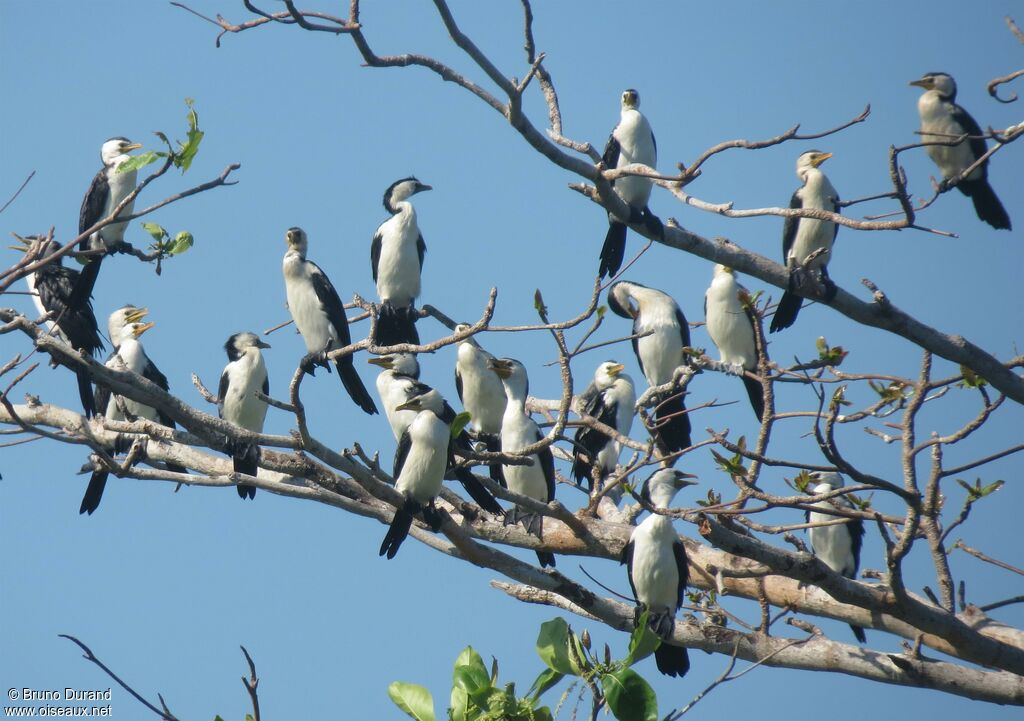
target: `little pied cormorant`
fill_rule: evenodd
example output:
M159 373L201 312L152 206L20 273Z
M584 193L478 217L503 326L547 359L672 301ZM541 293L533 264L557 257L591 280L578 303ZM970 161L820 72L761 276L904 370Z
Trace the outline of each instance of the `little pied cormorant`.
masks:
M411 409L404 407L412 398L420 397L421 403L434 407L441 420L450 425L454 422L457 414L438 392L419 380L420 368L415 355L408 353L396 353L368 359L368 363L379 366L383 369L378 375L376 382L378 393L384 406L386 415L396 440L401 445L411 423L415 420L419 409ZM462 483L466 491L480 507L489 512L497 514L502 512L502 508L491 494L468 468L457 467L454 451L464 455L472 451L472 443L464 428L456 437L451 439L449 461L446 471L451 471L456 479Z
M420 343L415 325L416 317L414 303L421 291L421 274L426 247L418 226L415 208L408 199L416 193L432 190L431 186L420 183L414 176L393 182L384 193L383 205L392 216L377 228L371 244L371 264L373 277L381 304L377 321L375 343L381 347L404 343Z
M395 511L392 522L380 547L379 555L393 558L408 534L415 514L422 511L424 519L436 532L440 527L441 518L434 506L434 499L440 491L449 459L450 424L441 419L441 396L431 389L426 395L416 395L394 409L398 411L415 411L416 415L403 434L396 451L394 466L396 490L404 496L404 504Z
M787 217L784 222L783 237L783 257L789 271L788 288L781 298L770 325L770 331L774 332L790 327L795 321L802 305L802 297L811 281L807 273L817 271L825 288L825 299L831 299L837 290L829 278L827 269L838 228L832 221L803 217ZM837 192L827 177L818 167L832 157L832 153L811 150L800 154L796 164L796 174L803 184L792 196L789 208L806 208L839 212ZM820 249L825 251L818 255L804 268L803 264L808 255Z
M622 92L620 120L608 139L602 158L603 167L610 170L633 164L642 164L654 169L657 161L657 148L654 134L647 119L639 110L640 101L638 92L632 88ZM612 181L614 190L630 208L630 222L638 222L642 220L651 231L659 234L663 231L660 220L650 212L648 207L653 181L641 176L626 176ZM609 214L609 228L600 255L599 277L614 276L618 271L624 258L627 228L626 224Z
M501 444L500 437L502 420L507 404L507 400L502 382L488 367L488 362L494 359L493 355L481 347L473 336L458 342L455 380L458 396L465 410L470 413L471 419L468 427L472 435L489 452L500 452ZM491 478L500 484L505 485L500 463L489 466ZM470 326L466 324L458 324L455 329L456 333L466 331Z
M758 361L755 342L754 321L739 299L739 292L748 292L737 281L733 269L717 263L714 268L712 282L705 295L705 315L707 331L720 353L722 363L730 366L731 371L740 377L744 384L751 405L759 421L763 418L764 408L763 388L759 382L744 375L744 371L756 371Z
M271 348L254 333L242 332L230 336L224 346L229 361L222 372L218 393L218 410L221 418L253 433L262 433L268 406L267 402L255 396L257 390L269 396L269 383L267 371L261 349ZM256 476L258 471L259 445L232 442L233 469L237 473ZM235 488L242 499L253 499L257 490L254 486L240 483Z
M515 453L519 450L535 443L543 438L539 428L526 411L525 405L529 391L527 371L521 362L513 359L490 359L488 366L502 381L507 399L507 406L503 415L501 433L501 450L505 453ZM555 495L555 478L553 454L549 446L528 457L533 461L532 465L504 465L503 474L509 490L545 503L551 502ZM542 539L543 527L542 517L538 514L520 512L517 506L506 513L506 524L522 522L527 531ZM541 567L555 566L555 556L550 552L536 551Z
M927 73L921 79L910 82L911 86L921 87L925 91L917 100L923 142L950 142L963 135L972 136L957 145L926 145L926 153L938 167L945 182L958 176L986 153L987 145L980 126L962 107L956 104L957 87L953 78L945 73ZM1011 220L987 179L987 160L957 184L958 190L972 199L978 218L997 229L1011 230Z
M61 337L76 350L93 357L104 348L90 297L86 295L80 303L73 300L80 280L80 272L62 265L61 257L41 267L26 277L26 282L37 310L42 314L53 313L47 324L51 330L56 327ZM76 376L80 400L87 419L97 412L89 373L83 369L72 369ZM29 251L34 240L40 242L36 258L43 259L59 251L62 246L58 241L33 238L18 239L27 247L14 249Z
M671 635L674 625L674 618L683 601L688 578L688 567L685 546L673 528L671 517L653 513L634 529L624 550L622 561L627 564L629 581L638 605L634 614L637 621L645 608L649 613L648 622L651 629L662 638ZM693 483L692 476L670 468L663 468L654 473L644 484L641 496L656 509L668 509L677 490ZM669 676L684 676L690 668L687 649L662 642L654 652L658 671Z
M864 532L863 522L858 519L851 519L844 523L809 528L809 536L814 554L831 569L845 577L855 579L859 568L860 554ZM814 496L831 492L843 486L843 479L840 474L833 472L812 472L811 477L818 482L813 491ZM817 502L813 506L827 510L831 510L838 507L851 510L854 506L846 496L840 496L829 500ZM822 523L837 520L838 516L832 514L807 511L805 516L808 523ZM866 643L864 628L851 624L851 628L859 643Z
M581 396L581 411L628 437L632 425L636 400L634 384L629 375L623 373L624 365L611 360L600 364L594 373L594 379ZM617 466L622 444L596 429L581 424L575 435L572 474L577 483L588 482L592 493L594 489L594 474L596 474L599 489Z
M314 263L306 259L309 238L301 228L293 227L286 232L287 251L282 262L289 311L306 345L308 354L302 361L303 370L313 375L315 365L321 365L330 371L326 357L327 352L351 344L351 337L343 304L326 274ZM365 413L374 414L379 412L356 371L351 354L335 361L339 377L350 397Z
M608 293L608 306L619 316L633 319L633 336L644 336L632 339L632 345L642 371L650 386L658 386L672 381L677 368L684 364L683 348L690 345L689 326L678 304L668 295L661 291L628 281L619 281L611 286ZM671 391L660 399L655 411L657 423L656 435L670 454L691 446L691 427L682 392Z
M121 370L125 368L145 378L165 391L169 391L169 385L166 377L149 358L139 340L140 336L154 326L153 322L141 323L142 319L148 314L148 309L127 305L111 313L108 320L108 331L114 349L105 362L106 367ZM106 419L118 421L141 419L157 422L170 428L175 428L175 422L166 414L140 402L111 394L110 389L97 383L95 394L95 404L97 409ZM95 466L80 506L80 513L92 514L100 504L108 476L108 470ZM166 463L167 470L186 474L188 470L176 464ZM114 449L115 453L126 451L115 441Z

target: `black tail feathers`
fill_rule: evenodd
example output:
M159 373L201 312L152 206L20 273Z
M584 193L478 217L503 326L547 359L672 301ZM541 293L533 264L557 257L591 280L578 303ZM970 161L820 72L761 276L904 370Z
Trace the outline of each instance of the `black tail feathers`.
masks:
M764 411L764 404L763 389L761 383L744 375L742 380L746 389L750 403L759 422L763 419Z
M862 644L866 644L866 637L864 629L861 627L851 624L850 627L858 641Z
M418 318L418 314L413 306L397 307L388 302L380 304L374 339L375 344L381 346L390 346L403 343L420 344L417 328L415 324Z
M537 551L536 554L539 562L542 568L547 567L554 568L556 565L555 555L549 552Z
M688 414L685 413L685 405L682 393L675 392L657 406L655 414L657 425L657 434L667 451L671 453L688 448L691 444L691 426Z
M258 468L259 450L257 446L253 445L244 445L236 450L233 456L233 468L235 472L253 476L257 475ZM243 499L254 499L256 491L256 487L248 484L238 484L236 487L239 497Z
M392 560L410 531L414 514L421 510L421 506L413 501L407 499L402 508L397 509L379 550L379 555Z
M600 255L599 277L614 276L618 271L624 258L626 241L627 226L620 222L610 219L609 227Z
M77 370L76 375L79 395L86 418L92 418L97 412L96 404L90 377L86 371L82 370Z
M344 358L340 358L336 363L339 378L350 397L365 413L372 415L378 413L378 409L357 372L350 356Z
M783 295L777 307L772 319L770 326L770 332L775 332L790 327L795 321L798 315L802 305L802 298L794 293L786 291Z
M494 497L473 474L470 470L462 468L455 471L455 476L462 484L466 491L470 496L483 510L496 514L502 513L503 509Z
M91 476L80 505L79 513L91 515L98 507L102 498L106 483L109 476L109 472L105 470L94 470Z
M682 677L688 672L690 664L687 649L682 647L675 646L662 642L655 651L655 657L657 668L662 674L673 677Z
M961 182L958 186L964 194L971 197L978 218L997 229L1011 230L1011 222L1007 212L986 179L982 179L974 182Z

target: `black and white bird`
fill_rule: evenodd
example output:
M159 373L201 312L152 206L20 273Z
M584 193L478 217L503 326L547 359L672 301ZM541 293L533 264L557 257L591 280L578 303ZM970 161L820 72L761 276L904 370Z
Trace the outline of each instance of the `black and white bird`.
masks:
M221 418L253 433L262 433L268 406L267 402L256 396L257 390L269 396L268 372L260 349L271 348L254 333L243 332L230 335L224 347L229 361L222 372L218 393L218 410ZM231 442L234 472L254 476L258 475L259 445ZM254 499L256 489L253 485L239 484L235 488L242 499Z
M764 408L763 388L759 382L745 375L744 371L756 371L758 360L756 349L753 319L739 299L740 292L747 293L746 289L736 281L734 270L721 264L715 264L712 282L705 294L705 316L707 331L719 351L722 363L743 381L751 405L759 421L763 418Z
M137 187L137 170L121 171L121 166L131 158L128 152L143 147L138 143L134 143L123 137L114 137L103 143L100 155L103 166L94 177L82 201L79 220L79 233L83 233L98 222L109 216L118 205ZM92 234L87 242L82 245L83 250L100 251L104 253L93 256L83 269L77 299L86 299L91 296L104 256L114 252L122 245L128 221L118 221L109 224ZM118 217L127 216L133 212L134 200L123 208Z
M387 346L403 343L420 343L415 325L416 317L414 304L421 291L421 274L426 247L418 225L416 210L408 198L420 192L431 190L431 186L420 183L414 176L393 182L384 193L383 205L392 216L377 228L371 244L371 267L381 305L377 322L375 339L376 345Z
M165 391L169 391L169 385L166 377L149 358L139 338L156 323L140 321L148 314L148 309L127 305L113 312L108 318L108 331L114 349L105 362L105 366L118 370L126 369L143 377ZM107 386L96 384L95 403L97 409L106 419L118 421L141 419L152 421L171 428L176 427L173 419L165 413L133 399L112 394ZM80 506L80 513L92 514L100 503L108 477L108 471L94 463L90 480ZM167 471L186 473L186 469L176 464L166 463ZM126 451L115 443L114 452Z
M808 275L816 272L819 276L818 281L825 287L825 299L829 300L835 295L836 288L829 278L827 269L838 228L832 221L809 218L786 217L783 231L783 255L789 274L788 288L781 298L770 325L771 333L791 326L795 321L802 305L802 298L814 282ZM811 150L803 153L797 158L796 173L803 185L793 193L789 207L839 212L839 195L819 166L832 157L832 153ZM804 262L812 252L823 251L804 266Z
M650 386L659 386L671 382L677 368L684 364L683 348L690 345L689 326L678 304L667 293L632 282L620 281L611 286L608 293L608 306L619 316L633 319L633 336L632 345L642 371ZM682 394L678 391L671 391L661 397L655 411L657 425L656 434L667 451L673 453L689 447L691 443L691 426Z
M507 404L503 383L487 365L495 357L480 346L473 336L458 342L455 381L459 399L471 417L468 427L472 436L489 452L500 452L501 444L500 436L502 420ZM504 481L501 464L492 464L490 468L490 477L504 486ZM466 324L460 324L455 327L455 332L464 332L471 327Z
M62 265L62 258L57 258L26 277L26 282L37 310L43 315L52 313L47 325L51 332L55 329L59 336L77 350L93 357L104 348L90 298L86 295L80 303L73 300L80 280L80 271ZM97 411L95 404L90 375L83 369L75 369L80 400L86 417L92 417ZM62 246L56 241L36 237L24 238L14 236L26 246L17 250L30 251L34 243L39 243L36 259L43 259L59 251Z
M420 409L410 409L405 406L413 398L420 398L420 404L432 407L442 420L451 426L457 415L455 411L435 389L419 380L420 370L415 354L405 353L396 353L368 359L368 363L379 366L383 369L377 376L376 386L396 441L401 445ZM501 513L502 509L493 496L474 475L469 469L457 465L455 451L465 454L472 451L471 439L464 429L450 441L449 465L446 470L462 483L466 491L481 508L495 514Z
M620 120L608 139L602 158L603 165L610 170L634 164L642 164L654 169L657 161L657 148L654 134L647 119L639 110L640 100L638 92L634 89L627 89L622 93ZM651 179L640 176L625 176L611 182L614 190L630 208L630 222L643 222L653 233L661 234L662 228L660 220L650 212L648 205L653 183ZM599 277L614 276L618 271L624 259L627 225L609 214L609 228L600 255Z
M855 579L859 568L862 543L864 533L863 522L858 519L851 519L844 523L810 528L808 532L814 555L835 572L847 578ZM812 472L811 476L817 483L813 490L813 495L825 494L841 488L844 483L841 475L834 472ZM815 507L830 510L836 508L853 509L853 505L846 496L839 496L832 499L815 503ZM806 511L805 516L808 523L824 523L841 518L833 514L814 511ZM851 624L851 628L858 641L862 643L866 642L864 628Z
M632 426L636 399L635 387L631 377L623 372L625 366L612 360L600 364L595 372L593 381L581 396L581 412L617 430L620 434L628 436ZM622 444L596 429L581 424L575 435L574 442L573 478L579 483L587 481L593 492L595 474L600 488L617 466Z
M308 354L302 361L303 370L313 375L315 365L321 365L330 371L326 355L329 351L349 345L351 338L344 306L328 277L315 263L306 259L309 238L301 228L293 227L286 232L287 250L282 264L289 311L306 345ZM340 379L350 397L365 413L374 414L378 411L356 370L351 355L336 359L335 364Z
M685 546L673 528L671 518L660 514L652 514L634 529L624 550L622 562L627 564L629 581L638 605L634 614L637 621L644 610L649 611L648 622L651 629L662 638L670 636L674 627L674 618L683 601L688 578L688 567ZM663 468L654 473L646 482L642 490L642 497L656 509L668 509L678 489L695 483L688 474L669 468ZM687 649L662 642L654 652L658 671L669 676L684 676L690 668Z
M396 489L405 499L403 505L397 509L378 554L393 559L408 534L415 514L422 512L425 521L436 531L440 527L441 519L433 503L441 488L449 458L450 424L441 419L440 395L432 390L424 395L417 395L395 408L396 411L414 411L416 415L401 438L395 455L394 470Z
M953 78L944 72L926 73L920 80L910 82L911 86L921 87L924 91L918 100L918 110L921 121L922 142L949 143L964 135L972 136L957 145L926 145L926 153L938 167L945 182L955 178L975 163L988 150L980 125L956 101L957 87ZM987 160L957 184L958 189L972 200L978 218L997 229L1011 229L1010 218L988 181Z
M515 359L503 358L490 360L488 366L502 381L507 399L507 406L503 415L501 433L501 450L505 453L514 453L544 438L539 428L526 411L525 405L528 395L528 377L524 365ZM532 465L504 465L503 474L509 491L546 503L552 502L555 495L555 477L553 456L550 446L528 457L533 461ZM506 513L506 523L511 525L521 521L527 531L542 539L542 516L531 512L522 512L516 507ZM542 567L555 566L555 557L551 552L537 551L537 557Z

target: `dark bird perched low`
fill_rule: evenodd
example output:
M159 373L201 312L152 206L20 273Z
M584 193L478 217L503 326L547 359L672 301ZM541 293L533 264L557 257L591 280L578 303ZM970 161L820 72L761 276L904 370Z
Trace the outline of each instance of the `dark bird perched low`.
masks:
M501 444L500 437L502 420L507 403L504 387L501 381L487 365L495 357L480 346L473 336L458 342L455 379L458 395L463 407L471 416L468 428L472 437L489 452L500 452ZM505 485L500 463L489 466L491 478L502 485ZM454 331L461 332L470 329L468 324L459 324Z
M438 392L419 380L420 368L415 355L408 353L396 353L368 359L369 363L383 368L376 381L377 389L396 440L400 445L419 409L409 409L405 406L412 398L421 397L421 403L433 407L441 419L450 426L458 415ZM458 435L450 439L449 459L446 470L461 482L467 492L480 507L489 512L497 514L502 512L502 508L491 494L468 468L459 467L455 455L456 450L465 455L472 451L471 439L463 428Z
M851 519L844 523L809 528L808 532L814 554L832 570L847 578L855 579L859 568L862 543L864 533L863 522L858 519ZM811 477L818 482L813 491L814 496L831 492L843 486L843 479L840 474L833 472L812 472ZM812 505L827 510L836 508L853 509L853 505L846 496L840 496L833 499L818 502ZM805 516L808 523L822 523L839 519L836 515L814 511L806 511ZM851 628L859 643L866 643L864 628L851 624Z
M744 371L756 371L758 362L754 329L754 320L739 299L739 292L747 293L746 289L737 282L733 270L718 263L714 268L712 282L705 295L705 318L708 333L721 354L721 362L743 381L751 406L760 422L764 413L763 389L759 382L744 375Z
M421 291L421 274L426 247L418 225L416 211L409 198L416 193L431 190L431 186L420 183L414 176L393 182L384 193L383 206L392 215L376 229L371 245L371 267L381 305L376 326L375 341L377 345L388 346L403 343L420 343L415 324L417 317L414 304Z
M624 365L611 360L600 364L594 373L594 379L581 396L581 408L582 412L613 428L622 435L628 435L632 426L636 399L634 384L629 375L623 373ZM588 482L592 493L594 489L592 469L596 469L600 487L617 466L622 444L596 429L581 424L575 435L572 474L577 483Z
M624 550L622 562L627 564L629 581L638 605L634 614L637 622L645 609L649 612L648 623L651 629L662 638L670 636L674 627L674 618L683 601L688 578L687 557L684 544L674 530L671 517L653 513L634 529ZM692 476L670 468L663 468L654 473L644 484L641 496L656 509L668 509L677 491L684 486L693 485ZM689 669L688 649L662 642L654 652L658 671L669 676L684 676Z
M603 165L610 170L634 164L642 164L654 169L657 161L657 150L655 138L649 122L639 110L640 101L638 92L632 88L622 92L620 120L608 139L602 158ZM660 235L663 229L660 220L649 211L648 203L653 183L651 179L640 176L624 176L611 182L614 190L630 208L630 222L638 222L642 220L649 230ZM600 255L599 277L614 276L618 271L624 258L627 229L627 225L609 214L609 228Z
M678 304L667 293L632 282L620 281L611 286L608 293L608 306L619 316L633 319L633 336L632 345L642 371L650 386L655 387L672 381L677 368L684 364L683 348L690 345L689 326ZM685 406L683 395L680 391L670 391L659 398L655 413L657 424L656 434L667 451L673 453L689 447L691 443L691 425Z
M221 418L242 428L257 433L262 433L268 406L267 402L256 396L257 390L269 396L269 383L267 371L261 349L271 348L254 333L242 332L230 336L224 346L229 361L222 372L218 393L218 410ZM234 472L254 476L258 475L259 445L231 441ZM253 499L257 490L254 486L241 483L235 487L241 499Z
M148 309L127 305L113 312L108 319L108 332L115 349L104 363L107 367L119 370L126 369L143 377L165 391L169 391L169 385L166 377L149 358L139 338L156 323L140 321L148 314ZM95 394L95 404L98 411L108 420L119 421L141 419L157 422L170 428L176 427L173 419L164 412L127 397L113 395L105 385L97 384ZM109 474L107 470L93 462L91 477L80 506L80 513L92 514L100 503ZM167 470L185 474L188 470L176 464L166 463ZM115 443L114 452L127 450Z
M395 411L414 411L415 416L403 434L396 451L393 474L396 480L396 490L404 496L404 503L396 512L379 550L379 555L393 558L408 534L415 514L422 512L424 520L437 532L442 520L434 505L434 499L440 491L448 463L451 432L450 425L441 418L442 411L440 395L432 389L426 394L414 396L404 403L396 407Z
M26 282L37 310L42 314L52 313L47 325L52 332L55 327L59 335L76 350L93 357L104 348L90 298L86 295L80 303L73 300L80 278L80 271L62 265L62 258L57 258L26 277ZM83 369L75 368L80 400L86 417L91 417L97 412L89 373ZM14 249L28 251L36 241L41 242L35 259L42 259L59 251L62 246L57 241L35 238L21 238L16 236L26 247Z
M910 82L911 86L921 87L924 91L918 100L918 110L921 121L922 142L948 143L966 135L970 137L956 145L927 145L926 151L941 173L945 183L957 177L981 158L987 152L987 144L980 127L971 115L956 103L957 87L953 78L945 73L926 73L920 80ZM978 218L997 229L1011 230L1011 220L987 179L987 159L955 186L972 200Z
M814 282L809 276L814 273L819 276L817 280L825 287L825 299L830 300L835 294L836 288L829 278L827 270L838 229L837 225L831 221L805 217L786 217L783 231L783 257L789 272L788 286L779 303L770 325L771 333L792 326L802 306L802 298ZM793 193L789 207L824 210L839 213L839 196L829 179L818 167L833 155L813 149L800 154L796 164L796 172L803 185ZM805 259L814 251L822 251L804 267Z
M79 220L79 233L83 233L100 221L109 216L122 201L135 190L137 183L137 170L120 171L121 166L131 158L128 152L143 147L138 143L134 143L123 137L116 137L103 142L100 155L103 167L95 175L82 201ZM103 257L117 251L123 244L123 240L128 221L116 221L93 233L82 246L83 250L104 252L91 258L82 271L80 287L76 294L76 301L91 297ZM123 208L118 217L128 216L133 212L134 200Z
M490 359L488 366L502 381L507 399L507 405L502 419L501 440L501 450L505 453L514 453L535 443L543 438L539 428L526 411L525 405L529 390L528 378L525 367L517 359ZM555 499L555 478L553 454L549 446L528 457L533 461L532 465L504 465L503 472L508 489L513 492L546 503ZM523 512L517 506L507 511L505 522L509 525L521 522L526 530L539 538L543 538L543 517L533 512ZM555 557L551 552L537 551L537 557L542 567L555 566Z
M309 352L301 363L304 370L312 376L315 365L321 365L330 372L327 357L329 351L350 345L351 338L344 306L329 278L315 263L306 259L308 248L307 234L301 228L293 227L286 232L287 251L282 262L289 310ZM367 414L377 414L377 408L355 369L352 355L347 355L334 361L342 383L352 400Z

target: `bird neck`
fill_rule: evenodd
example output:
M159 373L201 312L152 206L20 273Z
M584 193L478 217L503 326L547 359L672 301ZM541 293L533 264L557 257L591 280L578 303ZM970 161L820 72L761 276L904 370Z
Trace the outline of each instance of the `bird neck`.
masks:
M655 509L664 510L669 508L676 493L676 490L670 486L660 484L651 489L649 493L651 504Z

